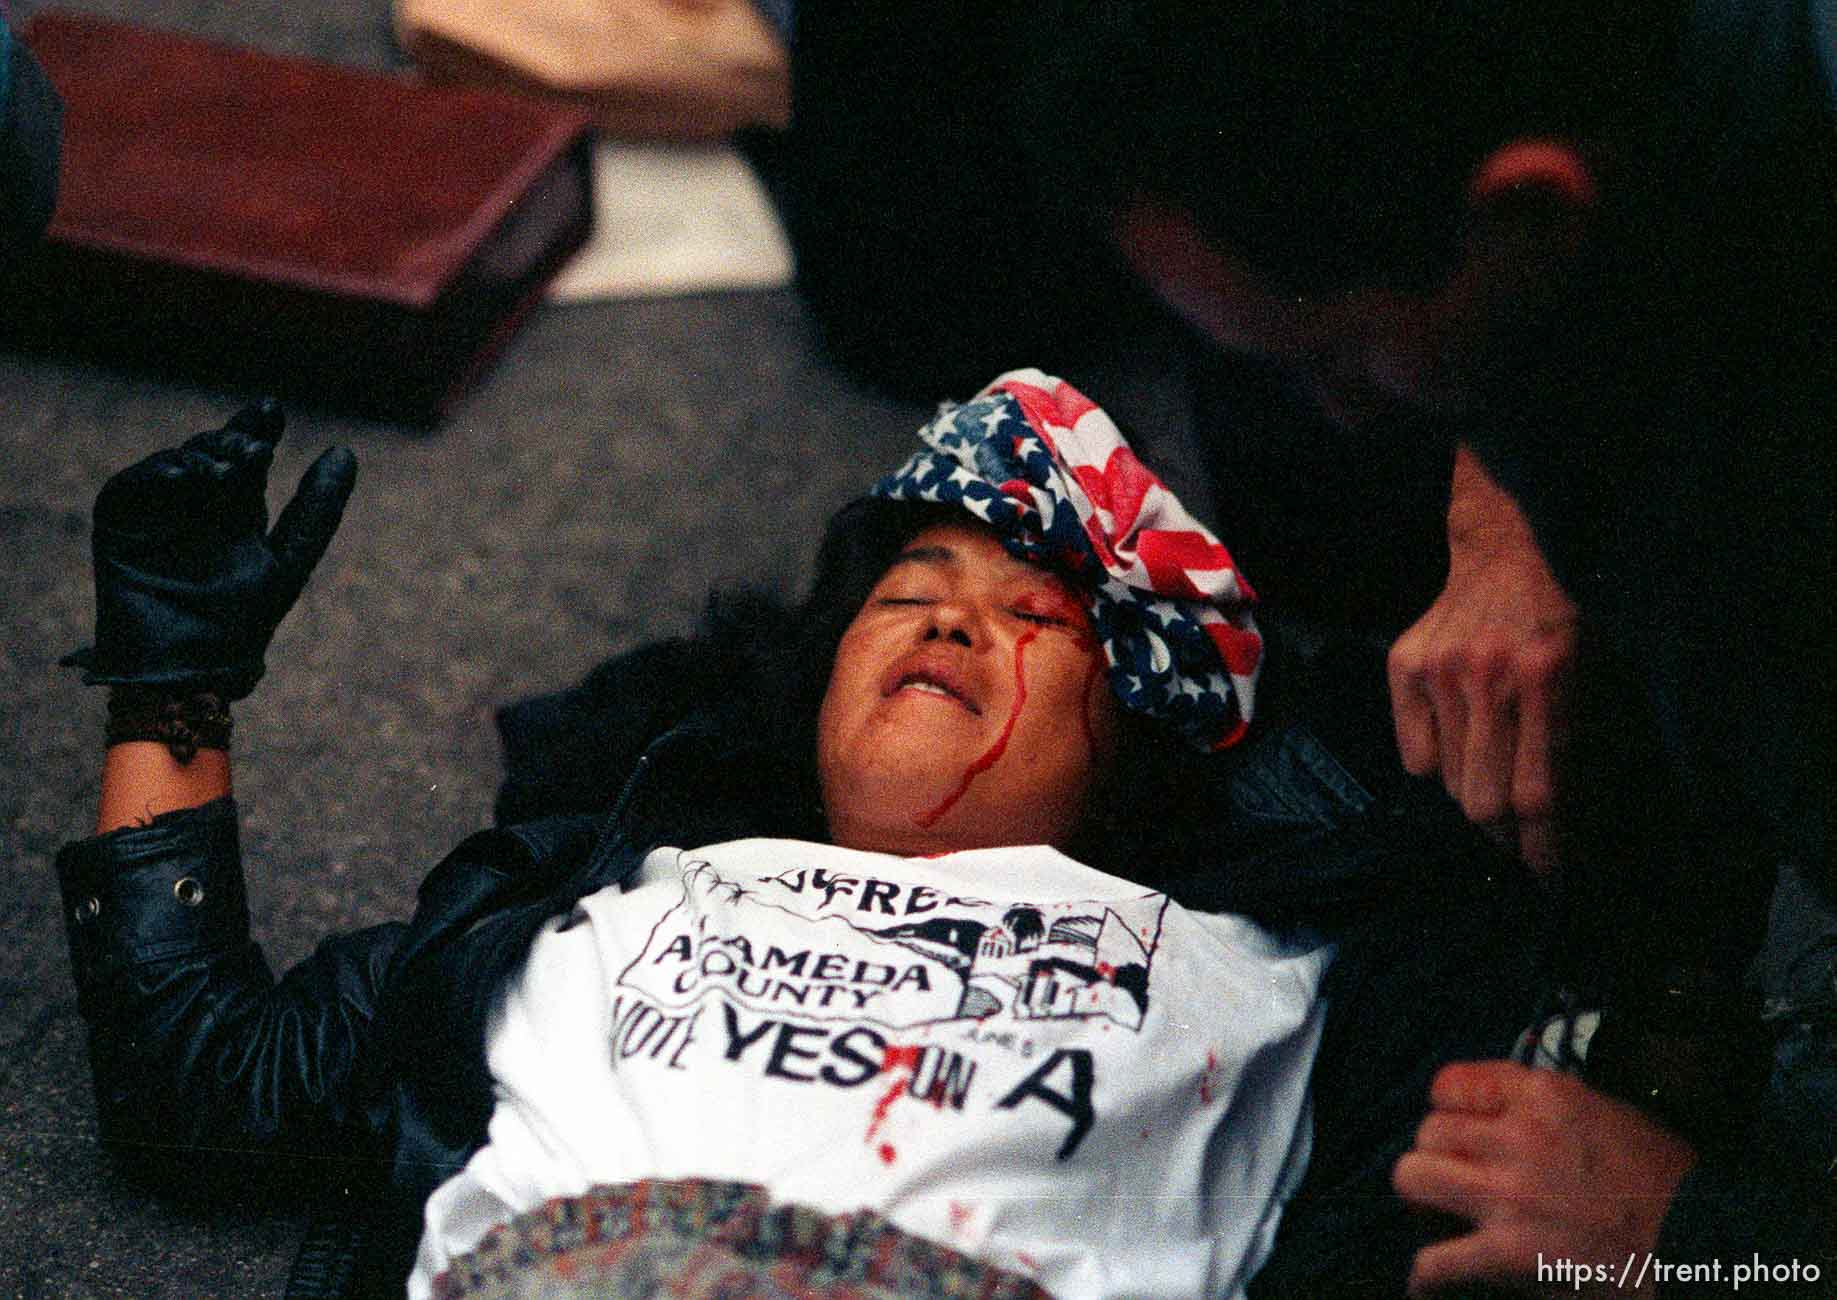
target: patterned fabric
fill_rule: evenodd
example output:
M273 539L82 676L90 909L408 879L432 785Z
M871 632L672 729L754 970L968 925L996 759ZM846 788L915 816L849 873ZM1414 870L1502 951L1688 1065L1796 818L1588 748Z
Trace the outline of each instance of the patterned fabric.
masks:
M1170 723L1202 749L1224 748L1240 738L1250 719L1263 645L1249 608L1256 598L1221 542L1187 512L1172 492L1137 459L1108 415L1070 384L1030 368L1005 373L965 405L947 404L918 434L925 447L873 489L881 497L958 504L997 530L1011 553L1061 572L1089 593L1095 630L1107 656L1111 686L1124 706Z
M705 1300L1052 1300L1046 1292L1026 1279L905 1232L868 1210L833 1217L799 1205L771 1205L762 1187L734 1182L685 1178L596 1187L579 1196L558 1198L493 1230L474 1251L457 1258L434 1282L435 1300L637 1300L644 1297Z

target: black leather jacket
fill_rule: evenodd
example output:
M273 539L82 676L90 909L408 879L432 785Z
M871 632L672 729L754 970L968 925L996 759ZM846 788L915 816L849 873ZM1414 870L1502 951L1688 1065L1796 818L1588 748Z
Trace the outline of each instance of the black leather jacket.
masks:
M460 1168L483 1138L492 1099L484 1055L486 1017L497 981L515 967L543 921L577 897L623 880L664 837L656 769L721 760L704 734L685 726L659 737L636 763L617 812L553 816L471 835L441 861L420 885L413 917L330 938L277 980L250 936L234 801L228 798L67 846L57 858L81 1011L88 1025L100 1130L136 1173L163 1184L195 1179L201 1157L235 1164L237 1180L302 1187L300 1160L322 1165L313 1181L398 1210L404 1221L379 1225L406 1234L428 1192ZM323 1260L324 1241L310 1244L288 1291L294 1295L346 1294L354 1261L342 1247ZM720 838L719 819L697 814L677 821L686 834L705 824ZM402 1239L383 1248L399 1264Z
M66 846L57 859L81 1011L88 1025L101 1131L130 1167L165 1183L196 1183L202 1159L235 1162L242 1188L259 1178L294 1198L313 1186L345 1210L315 1223L289 1283L291 1297L399 1293L426 1196L482 1143L492 1103L484 1050L487 1014L500 979L517 968L541 923L587 893L624 880L657 843L699 844L782 830L754 752L699 716L664 726L678 701L646 685L655 670L667 681L680 645L641 653L587 709L599 749L630 771L610 810L558 812L470 836L424 879L412 918L332 938L276 981L250 934L233 801L228 799ZM1518 877L1479 845L1448 806L1381 785L1343 710L1309 722L1277 711L1234 760L1216 807L1172 847L1185 873L1170 889L1186 905L1324 927L1341 945L1324 992L1334 1006L1316 1072L1316 1149L1307 1182L1291 1208L1259 1294L1323 1294L1326 1278L1398 1292L1410 1255L1432 1229L1387 1194L1388 1168L1412 1137L1432 1070L1449 1059L1502 1053L1534 1011L1543 973L1538 908ZM572 693L504 719L511 777L499 809L523 813L574 803L538 767L581 730L582 698Z

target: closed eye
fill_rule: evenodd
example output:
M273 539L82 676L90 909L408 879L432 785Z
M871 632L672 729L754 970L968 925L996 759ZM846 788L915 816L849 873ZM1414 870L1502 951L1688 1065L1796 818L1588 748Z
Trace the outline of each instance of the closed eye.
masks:
M927 597L889 597L879 597L875 603L882 606L923 606L937 603L935 598Z
M1058 616L1018 607L1011 610L1014 615L1029 623L1044 626L1069 627L1069 621Z

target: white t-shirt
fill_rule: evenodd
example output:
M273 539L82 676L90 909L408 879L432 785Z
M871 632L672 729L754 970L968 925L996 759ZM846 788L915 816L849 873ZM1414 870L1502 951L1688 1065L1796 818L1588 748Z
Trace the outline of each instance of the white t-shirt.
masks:
M656 849L632 888L599 891L543 931L490 1023L487 1056L498 1094L486 1145L431 1197L410 1296L423 1298L446 1263L510 1217L595 1184L696 1176L762 1184L775 1199L838 1213L868 1206L911 1232L1030 1276L1061 1300L1235 1295L1268 1253L1281 1207L1300 1178L1308 1147L1307 1081L1321 1026L1317 990L1330 954L1326 947L1284 943L1240 916L1199 914L1040 845L904 858L797 841L749 839L696 850Z

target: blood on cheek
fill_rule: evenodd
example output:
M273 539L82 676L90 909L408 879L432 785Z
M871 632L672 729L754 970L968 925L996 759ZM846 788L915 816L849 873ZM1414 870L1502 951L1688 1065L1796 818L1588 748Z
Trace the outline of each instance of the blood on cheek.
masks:
M1066 620L1064 625L1033 625L1020 635L1015 644L1015 685L1009 714L1001 731L989 748L967 767L955 788L935 807L914 817L916 826L928 829L944 817L964 796L977 776L990 769L1004 756L1026 702L1025 651L1047 629L1067 632L1077 647L1092 658L1081 691L1081 722L1090 756L1094 762L1098 748L1092 720L1092 687L1104 665L1097 652L1095 640L1085 628L1083 611L1067 602L1063 608L1058 603L1042 601L1038 612L1051 613Z
M1025 702L1026 688L1023 667L1025 650L1043 629L1039 626L1032 626L1018 638L1015 648L1015 688L1009 714L1000 733L988 749L968 766L955 789L933 809L915 816L914 821L920 828L929 828L947 814L964 795L975 778L998 762L1005 752Z
M1017 603L1024 612L1042 614L1056 619L1057 623L1050 626L1068 636L1076 647L1089 658L1089 663L1081 690L1081 711L1080 720L1089 758L1095 763L1099 748L1093 720L1093 704L1105 666L1096 638L1090 627L1085 609L1074 600L1060 592L1028 593Z

